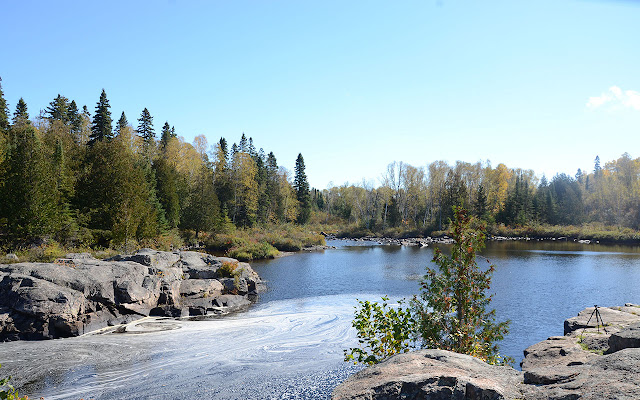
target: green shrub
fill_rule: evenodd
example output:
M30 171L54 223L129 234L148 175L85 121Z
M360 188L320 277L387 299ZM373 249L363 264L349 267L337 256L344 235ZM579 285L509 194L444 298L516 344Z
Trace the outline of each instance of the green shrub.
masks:
M348 350L344 350L345 361L352 361L356 364L361 363L369 365L375 364L394 354L405 353L416 347L415 337L416 323L409 309L388 307L389 297L382 297L382 306L378 302L358 301L359 304L352 325L357 331L359 346Z
M377 303L361 302L351 325L356 328L360 346L345 351L345 360L371 364L379 362L390 355L408 351L418 344L422 347L447 350L475 356L492 364L507 363L513 360L499 356L497 343L507 334L509 321L495 323L495 310L488 310L492 296L485 294L489 287L494 268L492 264L485 272L479 269L476 262L476 253L484 247L484 233L473 226L473 221L463 209L455 207L455 217L450 235L455 241L449 257L436 248L433 261L439 268L428 268L419 295L414 296L409 307L387 308L388 298L383 297L382 306Z
M227 278L231 278L236 276L237 275L237 271L236 270L238 265L237 262L231 262L225 261L221 264L223 265L218 269L217 273L219 277Z
M0 399L5 400L29 400L27 396L20 397L18 391L9 383L12 377L8 376L10 377L0 379Z
M235 258L241 261L251 261L255 259L264 259L273 258L280 254L278 250L266 242L262 242L256 243L252 241L241 246L237 246L230 249L227 253L229 257Z

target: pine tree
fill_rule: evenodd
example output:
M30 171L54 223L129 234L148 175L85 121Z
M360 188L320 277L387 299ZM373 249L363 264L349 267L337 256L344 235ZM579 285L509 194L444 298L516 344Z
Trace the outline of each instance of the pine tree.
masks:
M17 125L30 124L29 115L27 109L27 105L21 96L16 106L16 109L13 116L13 125Z
M69 100L65 97L58 94L56 98L51 102L45 111L46 117L50 122L59 121L66 125L69 121Z
M88 144L91 146L97 142L112 138L112 121L109 102L104 88L101 93L100 98L96 106L95 114L93 119L92 130Z
M9 111L8 106L6 102L2 88L2 79L0 76L0 135L7 132L9 125Z
M307 177L305 171L305 166L303 158L301 154L299 154L296 161L295 170L294 187L299 205L298 211L297 222L300 224L304 224L309 220L311 212L311 199Z
M149 112L147 108L144 108L139 119L138 120L139 124L137 129L138 135L142 137L145 143L148 147L155 139L155 132L153 126L153 118Z
M122 134L124 130L129 124L124 111L123 111L116 125L116 127L115 131L118 136Z

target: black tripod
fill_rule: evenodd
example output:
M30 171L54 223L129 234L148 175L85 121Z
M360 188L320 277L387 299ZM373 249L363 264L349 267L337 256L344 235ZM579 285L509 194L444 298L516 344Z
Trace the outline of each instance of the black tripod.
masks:
M608 333L605 326L600 313L598 305L594 305L594 310L591 314L588 320L586 325L583 329L582 335L585 331L594 315L595 315L596 318L597 330L599 334L599 328L600 324L602 324L604 332Z

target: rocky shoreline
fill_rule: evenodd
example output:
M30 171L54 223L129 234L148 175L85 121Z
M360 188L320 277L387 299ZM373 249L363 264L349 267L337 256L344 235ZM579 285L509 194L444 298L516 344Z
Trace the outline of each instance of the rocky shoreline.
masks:
M453 239L447 236L418 238L420 237L401 238L397 238L370 236L366 236L358 238L344 237L337 237L333 235L325 234L326 239L331 239L348 240L358 242L370 242L375 244L384 245L413 246L422 247L426 247L431 244L453 244ZM568 242L573 242L581 244L599 244L601 241L563 237L534 237L512 237L487 235L487 240L499 242L508 241L529 241Z
M552 337L525 349L521 372L506 366L493 366L473 357L441 350L428 349L394 356L379 364L358 372L334 390L331 400L420 399L436 398L457 399L512 399L529 400L548 399L563 400L586 399L640 399L640 305L627 304L621 307L598 307L598 311L605 326L598 324L594 307L588 308L564 322L565 336Z
M76 336L107 327L126 324L148 316L169 317L203 317L219 315L247 308L265 288L261 280L249 264L228 258L190 251L166 252L143 249L131 255L120 255L101 261L88 254L70 254L52 263L30 263L0 264L0 341L51 339Z

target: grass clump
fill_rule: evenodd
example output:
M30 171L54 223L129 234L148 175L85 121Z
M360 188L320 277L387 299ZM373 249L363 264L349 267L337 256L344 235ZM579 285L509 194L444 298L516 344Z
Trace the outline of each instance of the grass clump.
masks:
M235 262L224 261L221 266L218 270L217 272L219 277L227 278L231 278L235 277L238 273L237 268L239 263Z
M244 229L238 229L225 233L213 234L206 239L206 248L210 251L223 253L228 256L243 261L273 258L279 255L279 251L299 251L305 248L326 244L324 236L299 226L290 224L271 226L263 226Z
M255 259L267 259L276 257L279 253L277 249L268 243L263 241L261 242L250 242L245 245L232 248L227 252L228 256L242 261L251 261Z

